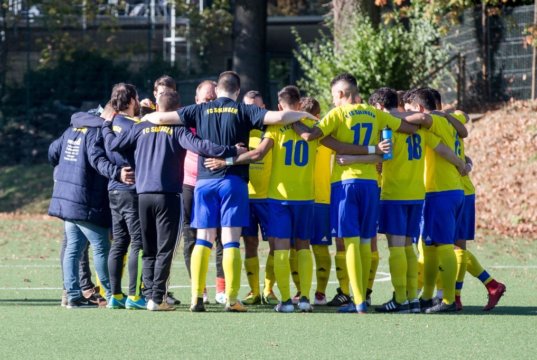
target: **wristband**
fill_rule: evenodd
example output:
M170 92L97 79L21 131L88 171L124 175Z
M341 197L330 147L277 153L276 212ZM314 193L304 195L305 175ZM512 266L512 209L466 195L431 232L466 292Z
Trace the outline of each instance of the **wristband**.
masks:
M376 146L368 146L368 154L375 154L376 152Z
M234 164L234 159L233 157L229 157L225 159L225 162L227 166L230 166Z

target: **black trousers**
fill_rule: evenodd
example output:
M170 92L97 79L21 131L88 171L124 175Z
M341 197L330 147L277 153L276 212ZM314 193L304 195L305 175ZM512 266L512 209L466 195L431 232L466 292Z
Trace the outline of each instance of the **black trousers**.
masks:
M95 286L91 279L91 270L90 268L88 251L89 247L89 242L88 242L82 254L79 265L79 277L80 287L82 291L91 289L95 287ZM60 261L62 272L62 285L63 283L63 262L65 251L67 244L67 240L64 232L64 239L63 237L60 253Z
M181 204L179 194L164 193L150 193L148 194L139 194L139 211L143 248L142 262L143 264L143 279L144 287L143 294L148 300L151 299L158 304L162 303L164 297L172 263L174 251L178 235L181 211Z
M197 236L196 235L196 229L190 227L194 203L194 196L193 196L195 187L184 184L182 188L183 208L183 233L184 247L183 252L185 261L185 265L191 278L191 271L190 267L191 261L191 255L194 248ZM216 250L216 276L220 278L224 278L224 273L222 264L223 254L223 246L221 241L220 228L218 231L218 235L215 242Z
M122 294L121 281L124 262L124 258L128 251L130 244L130 251L128 257L129 289L128 295L140 295L141 279L141 271L139 271L139 254L142 247L142 240L140 224L138 212L138 195L133 191L120 191L114 190L109 192L110 207L112 215L112 226L113 240L108 259L108 264L112 294Z

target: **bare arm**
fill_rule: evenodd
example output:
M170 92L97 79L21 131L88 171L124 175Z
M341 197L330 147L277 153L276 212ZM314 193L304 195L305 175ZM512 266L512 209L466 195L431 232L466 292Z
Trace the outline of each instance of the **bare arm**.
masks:
M184 125L183 121L180 117L177 111L170 112L155 112L145 115L142 119L142 121L148 121L154 124L159 125Z
M446 118L451 125L455 128L459 137L464 139L468 136L468 132L465 126L453 116L447 113L438 111L434 111L433 114L441 116Z
M415 125L420 125L426 128L430 128L432 125L432 117L428 114L417 112L391 112L391 116L392 115L409 123ZM397 131L408 133L408 132L400 130L405 130L405 128L401 129L401 128ZM403 127L403 122L402 125Z
M293 127L294 131L303 139L307 141L312 141L317 139L323 136L323 134L321 130L317 127L310 128L304 124L300 122L294 122Z
M331 136L327 136L321 140L321 144L333 150L338 154L343 155L368 155L369 151L368 146L350 144L341 142L337 140ZM375 154L382 154L390 152L391 144L389 140L384 140L375 146Z
M241 154L236 157L233 162L233 165L247 164L259 161L263 159L266 155L272 148L274 144L273 140L269 138L264 138L261 142L257 148ZM216 158L209 158L204 161L204 166L213 171L227 166L225 160Z
M459 172L462 176L466 175L467 173L465 169L466 165L466 163L457 156L454 151L453 151L448 147L445 145L441 143L439 143L435 149L434 147L434 151L436 152L445 159L456 167Z
M286 110L282 111L268 111L265 115L263 121L263 125L287 125L298 121L303 118L307 118L313 120L318 120L317 118L310 114L306 112Z
M371 164L378 163L382 162L382 156L380 155L336 155L335 159L337 164L343 166L352 164L357 163L362 163Z

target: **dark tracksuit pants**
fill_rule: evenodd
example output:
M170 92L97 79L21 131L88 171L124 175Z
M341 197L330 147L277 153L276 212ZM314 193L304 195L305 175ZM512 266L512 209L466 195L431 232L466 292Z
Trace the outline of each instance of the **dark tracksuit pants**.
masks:
M147 300L151 299L158 304L162 303L166 290L167 283L170 273L174 251L179 231L181 208L180 195L169 193L144 193L139 195L139 213L142 237L143 249L142 261L143 265L143 279L144 287L143 294Z
M83 291L91 289L95 287L95 286L91 279L91 270L90 268L88 251L89 249L89 242L88 242L82 254L79 265L79 279L80 289ZM67 240L64 232L64 237L62 243L60 253L60 261L62 272L62 284L63 282L63 263L65 251L67 244Z
M127 191L111 190L109 194L110 207L112 215L112 224L113 240L108 259L108 264L112 294L122 294L121 281L125 254L126 255L130 246L130 251L128 257L129 289L128 296L140 295L141 281L141 273L139 266L139 253L142 248L142 240L138 210L138 196L135 191Z
M191 261L191 255L195 245L196 239L196 229L189 227L192 219L192 213L194 204L193 202L194 196L193 196L195 187L184 184L182 188L183 208L183 233L184 245L183 254L184 252L185 265L191 278L191 271L190 267ZM216 276L220 278L224 278L224 273L222 264L223 252L223 247L220 235L220 229L218 229L218 235L215 242L216 250Z

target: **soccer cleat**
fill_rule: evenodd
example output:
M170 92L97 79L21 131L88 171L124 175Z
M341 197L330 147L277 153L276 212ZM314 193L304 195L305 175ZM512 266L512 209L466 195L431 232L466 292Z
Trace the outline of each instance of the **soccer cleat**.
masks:
M315 294L314 305L327 305L327 299L325 294L320 292L316 292Z
M203 304L210 304L210 302L208 296L207 289L205 288L203 292Z
M376 313L377 312L384 313L409 313L410 311L408 300L401 304L399 303L398 303L393 299L375 308Z
M169 304L165 301L159 304L156 303L152 300L148 300L146 308L150 311L174 311L176 306Z
M124 296L120 299L118 299L114 296L112 296L109 301L107 305L107 308L112 309L124 309L126 305L126 300L128 299Z
M200 297L196 299L196 302L191 304L190 309L191 312L205 312L206 310L206 309L204 305L203 297Z
M500 299L504 294L506 290L506 286L502 283L498 283L498 284L495 289L489 290L488 288L488 300L487 304L483 309L483 311L489 311L495 308L498 303Z
M462 304L460 296L455 296L455 299L456 311L462 311L463 309L463 304Z
M83 297L82 297L75 300L69 300L67 305L66 308L69 309L74 309L93 308L97 308L98 304L87 299Z
M425 311L426 314L445 313L452 312L456 312L456 307L455 303L449 304L447 304L443 302L441 302L441 303L428 308Z
M366 292L366 301L365 299L367 306L371 306L372 302L371 301L371 295L373 291L371 289L367 289Z
M412 313L420 313L420 302L418 299L414 299L409 302L409 312Z
M422 313L426 312L427 309L433 306L433 299L425 300L421 298L419 300L420 306L420 310Z
M215 301L220 304L226 304L227 300L225 293L226 292L217 292L215 296Z
M133 310L145 310L147 307L147 303L144 297L140 297L137 299L133 299L129 296L126 301L125 306L126 309Z
M301 292L299 291L295 294L296 295L292 297L292 303L295 305L297 305L301 297Z
M272 290L268 295L263 294L262 299L262 303L268 305L277 305L279 304L279 300Z
M68 304L68 299L66 290L63 290L61 300L61 307L66 307Z
M242 302L238 300L233 304L226 303L224 310L224 311L229 312L246 312L249 310L241 303Z
M366 314L367 312L367 303L364 301L363 303L356 305L352 302L348 304L340 306L337 311L339 313L353 313Z
M168 292L165 297L166 301L169 305L180 305L181 303L182 302L174 297L172 292Z
M308 299L304 296L302 296L299 301L298 304L298 309L302 312L313 312L313 308L311 304L310 303L309 299Z
M343 293L341 289L337 287L337 293L332 300L327 303L327 306L339 307L343 305L347 305L351 303L352 302L350 296Z
M261 304L261 296L257 295L253 295L252 291L251 293L250 291L247 296L242 300L242 303L246 305L257 305Z
M439 297L436 297L436 296L432 298L432 305L434 306L439 304L442 303L443 298Z
M290 313L294 312L295 309L294 304L293 304L291 299L288 300L284 302L279 302L274 308L275 311L277 312L286 313Z

